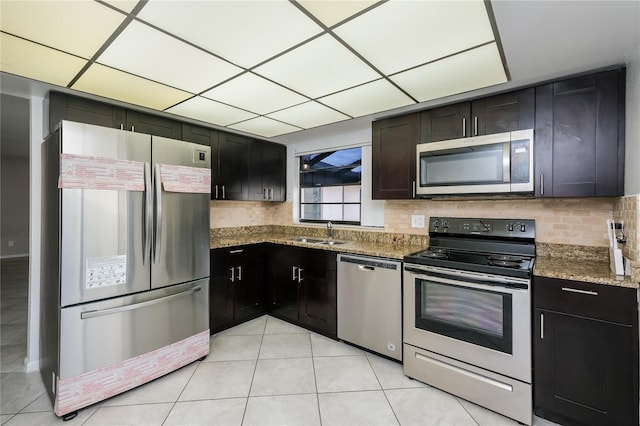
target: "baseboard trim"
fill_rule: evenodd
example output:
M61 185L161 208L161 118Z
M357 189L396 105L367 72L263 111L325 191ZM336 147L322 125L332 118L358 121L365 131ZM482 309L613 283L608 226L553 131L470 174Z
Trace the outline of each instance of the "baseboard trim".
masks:
M31 360L27 357L25 357L24 362L24 366L25 372L29 373L32 372L36 372L40 370L40 360L38 359L35 360Z

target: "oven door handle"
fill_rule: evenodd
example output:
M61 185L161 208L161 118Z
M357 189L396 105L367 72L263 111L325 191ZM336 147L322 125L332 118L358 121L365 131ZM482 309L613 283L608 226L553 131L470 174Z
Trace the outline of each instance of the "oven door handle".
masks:
M466 284L476 284L474 285L489 287L488 289L498 287L510 289L518 289L529 290L529 285L527 280L515 281L517 280L506 278L482 276L479 274L466 273L465 271L448 271L444 273L440 271L426 270L422 268L418 268L409 266L405 266L405 271L417 275L440 282L460 285L461 279Z

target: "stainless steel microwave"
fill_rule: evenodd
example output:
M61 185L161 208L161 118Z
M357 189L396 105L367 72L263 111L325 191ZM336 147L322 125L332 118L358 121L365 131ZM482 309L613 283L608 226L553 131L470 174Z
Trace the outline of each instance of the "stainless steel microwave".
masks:
M448 195L477 194L523 194L532 193L534 189L533 160L533 151L534 133L533 129L527 129L502 133L427 143L417 144L417 169L416 196L421 197Z

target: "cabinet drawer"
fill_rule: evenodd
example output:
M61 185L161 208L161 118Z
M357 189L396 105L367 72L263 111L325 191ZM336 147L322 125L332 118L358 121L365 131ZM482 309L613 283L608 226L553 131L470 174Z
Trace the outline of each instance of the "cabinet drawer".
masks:
M534 303L536 308L555 311L580 316L625 324L632 324L637 323L637 305L635 289L618 287L575 281L538 277L534 277Z
M262 245L258 244L253 245L248 245L220 248L212 250L212 254L217 262L236 262L240 261L245 262L261 261L263 253Z

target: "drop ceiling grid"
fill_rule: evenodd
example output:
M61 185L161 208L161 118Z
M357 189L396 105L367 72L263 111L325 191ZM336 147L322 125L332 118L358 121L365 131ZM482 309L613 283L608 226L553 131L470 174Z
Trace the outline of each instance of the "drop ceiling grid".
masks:
M457 2L395 1L322 2L302 0L295 4L284 1L219 2L215 1L180 2L161 0L149 0L141 9L133 2L82 2L97 30L92 34L91 23L76 24L93 44L92 51L60 38L69 31L54 31L63 22L73 31L74 21L66 15L73 2L43 2L48 5L35 14L49 14L46 24L37 32L31 18L32 7L5 5L11 3L33 3L2 1L3 41L11 33L43 45L40 49L67 49L76 57L91 58L132 10L140 10L126 28L118 34L73 85L74 89L268 137L274 136L392 109L435 98L504 82L506 77L501 58L485 45L496 46L487 10L482 0ZM35 66L22 58L25 64L8 69L3 60L1 70L62 85L64 72L52 77L29 70ZM12 24L5 26L8 9ZM26 19L27 25L13 24ZM474 75L478 67L482 73Z

